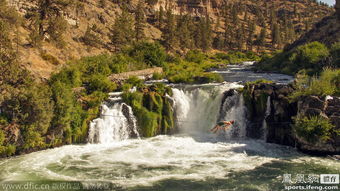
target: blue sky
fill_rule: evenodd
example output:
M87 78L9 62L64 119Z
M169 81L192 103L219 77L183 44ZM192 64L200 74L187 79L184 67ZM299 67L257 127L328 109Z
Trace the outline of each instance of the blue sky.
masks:
M319 0L326 3L327 3L331 5L334 5L335 4L335 0Z

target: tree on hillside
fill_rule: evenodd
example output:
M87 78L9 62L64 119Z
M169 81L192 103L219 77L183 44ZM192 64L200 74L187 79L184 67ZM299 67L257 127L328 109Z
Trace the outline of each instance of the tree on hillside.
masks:
M145 34L144 31L146 23L146 19L144 11L145 7L144 2L140 0L138 3L135 13L135 34L136 41L139 41L144 39L145 38Z
M229 8L226 4L223 8L224 27L224 43L223 41L224 49L227 45L231 45L232 32L230 23L229 12Z
M281 35L279 26L276 22L273 26L272 33L272 44L273 46L277 45L277 47L280 47L281 42L282 43L281 39Z
M166 49L169 50L173 48L177 47L176 31L176 22L175 17L173 13L171 8L168 8L166 11L165 25L163 29L162 38L164 42Z
M123 46L132 43L134 40L135 35L134 28L134 19L132 15L128 12L126 8L124 8L123 7L121 15L120 13L115 20L114 24L111 29L111 41L114 46L116 51L120 50Z
M267 33L266 28L262 28L260 34L257 38L255 42L255 43L257 46L258 52L260 49L260 47L265 46L265 42Z
M19 42L19 38L20 34L18 28L21 24L21 18L17 13L15 9L9 6L8 5L6 0L0 0L0 61L6 62L10 62L11 61L18 57L18 56L15 52L13 44L15 40L18 47ZM16 34L14 38L10 33L15 31Z
M13 56L13 49L12 44L9 33L9 25L4 21L0 19L0 61L4 61L3 62L12 60Z
M63 11L74 2L70 0L32 0L37 3L37 7L32 9L27 16L28 16L31 21L30 27L32 31L30 35L30 40L33 45L37 44L45 38L46 34L50 36L50 40L54 42L58 46L63 46L64 44L63 34L64 34L67 28L67 23L62 15L62 11Z
M204 17L206 18L200 18L200 20L197 25L197 30L196 40L196 46L200 48L204 51L206 51L210 49L212 45L212 31L211 22L209 16Z
M193 49L194 47L194 41L192 33L189 29L194 27L194 25L192 19L190 15L180 15L178 18L177 24L177 28L176 37L179 41L180 48L183 49Z
M247 50L250 50L250 52L253 48L253 39L255 32L256 29L255 22L251 21L249 22L248 23L248 28L249 26L247 41L246 40L247 46Z
M160 6L160 9L158 15L158 27L161 31L162 30L164 22L164 10L163 6Z

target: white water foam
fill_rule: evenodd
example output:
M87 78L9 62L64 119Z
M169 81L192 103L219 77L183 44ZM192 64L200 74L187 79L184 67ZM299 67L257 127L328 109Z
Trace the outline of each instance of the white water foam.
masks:
M266 110L262 125L263 135L263 140L265 140L266 142L268 132L267 123L267 121L266 120L269 115L270 115L271 111L271 98L272 97L268 96L266 104Z
M133 133L139 137L137 129L137 121L133 114L131 107L124 103L114 103L113 106L108 106L109 102L102 105L101 117L92 121L90 125L88 140L89 143L95 143L106 144L119 141L125 140L129 138L132 133ZM127 113L124 116L124 107Z

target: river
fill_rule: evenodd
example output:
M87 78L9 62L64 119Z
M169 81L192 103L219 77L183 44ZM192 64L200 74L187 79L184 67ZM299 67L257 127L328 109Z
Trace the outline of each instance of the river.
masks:
M130 107L118 101L119 95L112 94L110 101L103 104L102 116L91 123L89 135L89 143L84 145L70 145L37 152L7 159L0 160L0 189L5 190L6 186L17 185L37 189L33 186L56 186L54 190L74 190L78 189L99 190L153 190L157 191L166 190L176 191L189 190L261 190L265 191L274 190L284 190L285 186L299 185L293 181L300 181L303 175L307 185L310 178L324 174L338 174L340 170L340 162L327 157L312 157L301 153L290 147L267 143L263 140L250 139L246 137L246 111L241 94L224 99L223 93L229 89L242 87L239 82L264 78L281 83L286 83L292 81L293 77L277 74L264 74L251 72L247 66L232 66L226 70L214 71L222 74L226 82L219 84L193 85L174 85L172 98L175 104L174 108L179 128L179 134L169 136L163 135L150 138L139 138L137 131L136 138L129 138L130 131L136 131L136 121ZM236 120L234 127L228 131L212 134L209 130L220 120ZM123 107L128 108L130 118L126 118L123 111ZM293 183L287 182L287 177L292 179ZM28 190L22 187L14 190ZM315 183L309 185L321 185Z

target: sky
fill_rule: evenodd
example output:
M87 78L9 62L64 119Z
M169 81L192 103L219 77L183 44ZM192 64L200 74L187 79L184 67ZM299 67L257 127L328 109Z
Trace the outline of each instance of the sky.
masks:
M331 5L334 5L335 4L335 0L319 0L326 3L327 3Z

